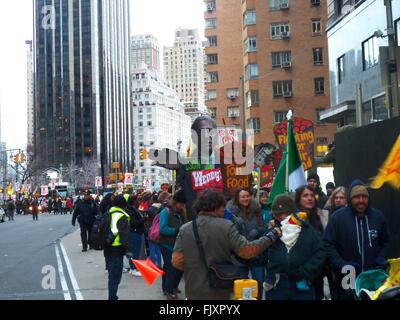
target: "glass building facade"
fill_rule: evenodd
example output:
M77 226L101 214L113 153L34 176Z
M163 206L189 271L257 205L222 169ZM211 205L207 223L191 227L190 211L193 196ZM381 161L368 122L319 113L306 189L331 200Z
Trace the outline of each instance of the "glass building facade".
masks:
M93 158L104 163L106 169L110 170L112 162L120 162L122 171L130 172L133 168L133 158L131 133L132 129L132 112L130 108L129 55L129 32L130 28L129 9L129 0L34 0L35 102L35 150L39 166L43 168L53 167L74 162L79 165L86 159Z

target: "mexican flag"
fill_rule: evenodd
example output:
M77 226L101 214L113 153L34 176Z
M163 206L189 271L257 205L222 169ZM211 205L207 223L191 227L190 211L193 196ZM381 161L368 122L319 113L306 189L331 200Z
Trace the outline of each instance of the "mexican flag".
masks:
M290 119L288 122L288 137L287 141L286 150L283 154L276 176L274 180L272 188L269 199L269 206L271 206L275 197L280 194L289 192L293 192L299 187L307 185L305 174L300 158L295 139L293 131L293 123Z

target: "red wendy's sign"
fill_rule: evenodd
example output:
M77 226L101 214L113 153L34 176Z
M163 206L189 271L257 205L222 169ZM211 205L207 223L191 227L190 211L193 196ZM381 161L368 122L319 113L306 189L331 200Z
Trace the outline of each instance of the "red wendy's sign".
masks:
M192 187L194 191L198 191L206 189L218 189L222 190L223 189L223 185L222 174L220 169L211 169L213 170L209 170L193 171L191 173L192 183Z
M305 171L310 169L313 167L314 159L314 146L315 142L314 129L314 125L312 121L301 118L294 117L292 120L293 122L293 131L295 138L297 146L303 166ZM285 120L279 124L274 127L274 132L276 139L281 151L283 151L286 145L287 141L287 121Z

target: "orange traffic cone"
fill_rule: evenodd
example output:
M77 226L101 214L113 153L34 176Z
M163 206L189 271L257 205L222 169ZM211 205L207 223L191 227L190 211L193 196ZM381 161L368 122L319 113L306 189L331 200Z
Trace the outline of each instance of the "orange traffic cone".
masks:
M133 262L139 272L141 273L144 280L149 286L152 286L158 277L162 275L159 270L157 270L149 266L147 261L133 260L134 259L130 260Z

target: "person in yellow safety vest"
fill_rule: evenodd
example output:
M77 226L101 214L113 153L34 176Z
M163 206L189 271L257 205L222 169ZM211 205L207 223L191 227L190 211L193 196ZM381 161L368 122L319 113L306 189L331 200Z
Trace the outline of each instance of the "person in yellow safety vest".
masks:
M119 285L121 281L123 270L123 259L125 255L129 261L132 257L132 247L129 238L129 231L130 217L125 210L127 207L127 203L123 196L119 195L114 200L112 204L113 205L109 211L109 219L105 219L110 225L111 232L114 239L111 245L105 245L104 254L109 277L108 282L109 300L117 300L119 299L117 295Z

